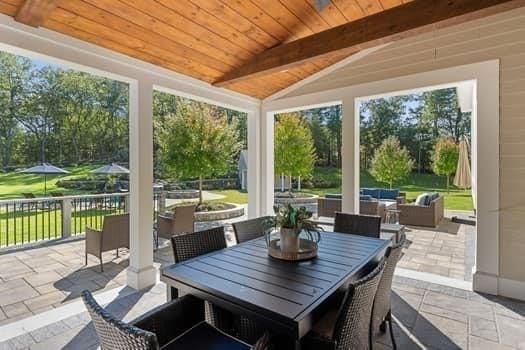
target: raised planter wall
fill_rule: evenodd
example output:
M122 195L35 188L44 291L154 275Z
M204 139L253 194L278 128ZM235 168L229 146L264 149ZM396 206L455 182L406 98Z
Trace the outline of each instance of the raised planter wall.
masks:
M240 205L235 204L235 207L230 209L214 211L204 212L197 212L193 215L195 216L195 221L209 221L224 220L239 217L244 215L244 207Z

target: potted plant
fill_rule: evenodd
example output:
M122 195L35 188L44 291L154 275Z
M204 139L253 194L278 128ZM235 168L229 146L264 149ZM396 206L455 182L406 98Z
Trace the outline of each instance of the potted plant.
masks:
M320 237L318 232L322 229L310 220L313 214L303 206L298 208L294 207L290 204L283 206L274 206L275 217L269 218L268 226L279 229L280 237L280 248L282 252L289 253L298 252L300 247L300 240L299 236L304 230L311 241L318 242Z

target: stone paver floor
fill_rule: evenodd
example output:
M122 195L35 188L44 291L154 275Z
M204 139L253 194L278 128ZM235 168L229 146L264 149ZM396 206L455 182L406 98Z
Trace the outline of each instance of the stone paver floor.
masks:
M82 290L86 289L96 293L126 285L126 270L129 255L127 249L120 249L118 258L114 251L103 253L104 271L100 272L99 259L88 254L88 266L84 265L85 244L83 239L64 243L54 244L12 252L0 255L0 326L21 319L58 307L78 299ZM173 263L172 252L168 241L161 241L161 246L155 252L154 258L157 265ZM224 222L196 223L196 229L200 230L209 227L224 225ZM225 225L227 241L232 242L234 238L231 225Z
M471 292L400 277L394 277L392 306L395 319L394 332L399 349L521 349L525 348L525 303L503 298L486 296ZM79 349L97 349L98 341L87 312L83 312L73 316L0 343L0 349ZM165 302L165 285L160 283L148 291L135 293L115 299L106 305L107 310L125 321L131 320L150 309ZM376 341L375 349L391 349L388 333Z
M407 239L407 243L404 250L404 254L397 266L412 270L440 275L446 277L472 282L472 268L474 265L475 247L474 243L475 235L475 227L469 225L453 223L449 218L444 218L437 228L407 227L406 231Z
M77 300L82 290L87 289L93 292L101 292L125 285L126 281L125 269L128 265L128 251L122 248L117 258L114 251L103 253L104 272L100 271L98 259L88 255L88 265L84 267L84 240L79 240L8 253L0 255L0 325L19 320L68 303ZM407 228L408 242L398 267L470 281L474 250L471 243L475 227L455 224L446 218L437 229ZM159 265L173 262L171 249L168 242L164 241L160 248L155 253L155 262ZM224 222L209 222L196 224L197 230L225 224L227 238L230 244L234 240L231 226Z

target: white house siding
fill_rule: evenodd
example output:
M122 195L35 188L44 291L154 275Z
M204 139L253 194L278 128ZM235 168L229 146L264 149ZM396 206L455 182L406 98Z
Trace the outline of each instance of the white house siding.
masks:
M500 277L514 280L525 281L525 45L525 7L512 11L410 38L392 44L368 56L364 59L354 62L292 92L287 97L391 78L433 70L495 59L500 59L500 194L499 198L500 210Z

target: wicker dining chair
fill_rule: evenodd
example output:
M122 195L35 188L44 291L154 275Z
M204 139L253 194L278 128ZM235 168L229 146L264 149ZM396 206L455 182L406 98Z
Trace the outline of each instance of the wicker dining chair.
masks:
M271 216L265 216L243 221L232 223L233 228L235 236L237 243L241 243L250 240L263 236L265 233L265 223Z
M381 217L377 216L366 215L352 214L338 212L335 214L334 227L334 231L336 232L360 235L365 236L379 238L380 236Z
M124 322L114 317L106 311L98 304L89 291L85 290L82 294L82 298L91 317L102 350L166 350L170 349L185 350L224 348L235 350L246 350L250 349L263 350L268 348L270 339L267 333L252 346L241 341L221 331L204 321L203 301L191 295L185 296L157 307L129 323Z
M201 231L171 236L171 240L175 263L179 263L198 256L228 247L227 246L224 230L222 226ZM232 327L232 316L229 312L218 307L207 301L205 303L205 310L206 320L211 324L222 330L230 331ZM172 298L176 298L179 294L177 290L172 290Z
M388 249L385 255L386 261L386 265L379 284L373 306L372 319L372 338L374 339L380 332L384 333L386 329L387 322L388 323L392 346L394 350L397 348L393 332L391 304L391 293L393 276L397 264L402 254L402 249L406 239L404 233L397 243L390 247Z
M339 308L328 311L313 327L313 330L308 333L301 341L302 349L309 350L322 350L326 349L335 350L367 350L372 348L371 326L372 310L374 299L377 291L378 285L385 267L385 259L383 258L376 268L363 278L353 283L351 283Z

